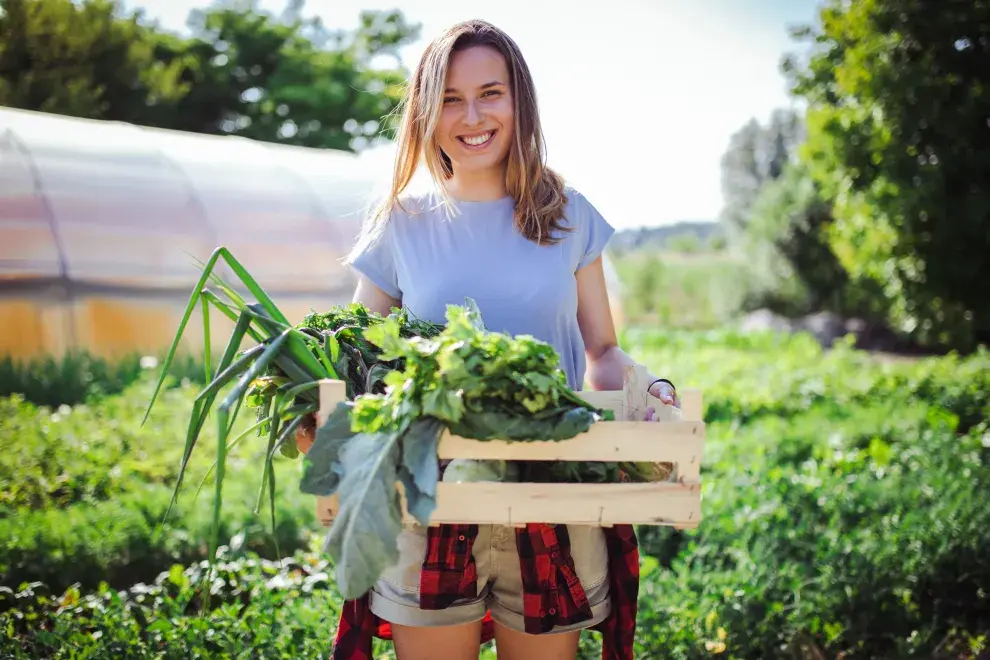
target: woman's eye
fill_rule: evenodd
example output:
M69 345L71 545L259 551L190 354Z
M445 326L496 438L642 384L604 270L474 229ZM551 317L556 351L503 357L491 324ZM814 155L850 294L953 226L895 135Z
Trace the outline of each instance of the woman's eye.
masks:
M443 100L444 103L452 103L458 101L456 100L459 100L454 97L445 97Z
M486 92L485 92L484 96L490 96L488 95L497 96L501 95L501 92L497 90L490 90Z

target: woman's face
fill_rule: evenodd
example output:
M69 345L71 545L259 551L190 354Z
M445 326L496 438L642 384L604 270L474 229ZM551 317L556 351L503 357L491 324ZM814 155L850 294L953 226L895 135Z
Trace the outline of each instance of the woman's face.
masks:
M449 157L456 173L472 172L501 167L506 158L513 139L514 125L514 102L511 95L509 72L505 60L497 50L486 46L477 46L453 53L450 61L437 135L437 143Z

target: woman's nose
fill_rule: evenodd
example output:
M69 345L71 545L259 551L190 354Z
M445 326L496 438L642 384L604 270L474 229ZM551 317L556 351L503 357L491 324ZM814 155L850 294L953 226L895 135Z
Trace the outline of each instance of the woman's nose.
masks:
M472 125L480 123L482 116L480 110L475 102L469 101L467 105L465 120L466 124Z

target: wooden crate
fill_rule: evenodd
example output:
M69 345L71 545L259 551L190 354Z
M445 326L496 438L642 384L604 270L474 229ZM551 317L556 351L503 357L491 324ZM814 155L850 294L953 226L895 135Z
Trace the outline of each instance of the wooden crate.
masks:
M645 370L630 368L623 391L581 391L581 396L594 406L615 411L615 421L596 422L589 431L570 439L559 441L510 442L497 440L481 441L455 436L445 431L439 442L438 453L440 459L470 458L479 459L585 461L638 461L674 463L674 473L669 481L644 483L529 483L509 482L437 483L437 506L431 517L431 525L447 523L501 524L519 526L529 522L607 526L619 523L666 525L682 528L696 528L701 518L700 470L705 434L700 390L680 391L681 410L663 405L647 393L648 377ZM320 382L320 409L317 418L321 426L335 406L346 397L344 381L326 380ZM330 526L337 511L337 495L317 498L317 516L324 526ZM647 407L652 405L664 414L662 421L642 422ZM403 498L404 524L415 525L415 519L406 511Z

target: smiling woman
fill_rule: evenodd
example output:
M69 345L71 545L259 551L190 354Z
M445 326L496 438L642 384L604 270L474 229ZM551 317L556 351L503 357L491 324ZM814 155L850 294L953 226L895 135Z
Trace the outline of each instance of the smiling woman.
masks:
M528 335L552 345L571 389L623 390L628 367L637 365L618 347L602 255L615 230L590 201L545 164L544 143L533 78L514 40L485 21L470 21L450 27L427 47L410 80L398 134L392 187L384 202L369 216L361 238L347 261L360 274L355 300L382 314L400 305L421 320L444 323L447 306L473 299L490 330L515 336ZM602 633L604 658L631 660L635 622L638 555L632 526L528 524L524 530L498 525L448 525L408 529L399 534L399 559L362 598L345 603L335 647L335 660L355 660L370 657L372 635L393 639L399 660L478 658L480 642L495 638L500 660L529 659L566 660L575 658L581 631L593 629ZM650 377L655 406L678 404L669 381ZM425 163L434 184L424 192L407 192L421 161ZM301 448L311 447L308 429L298 440ZM647 408L646 419L658 419L655 408Z

